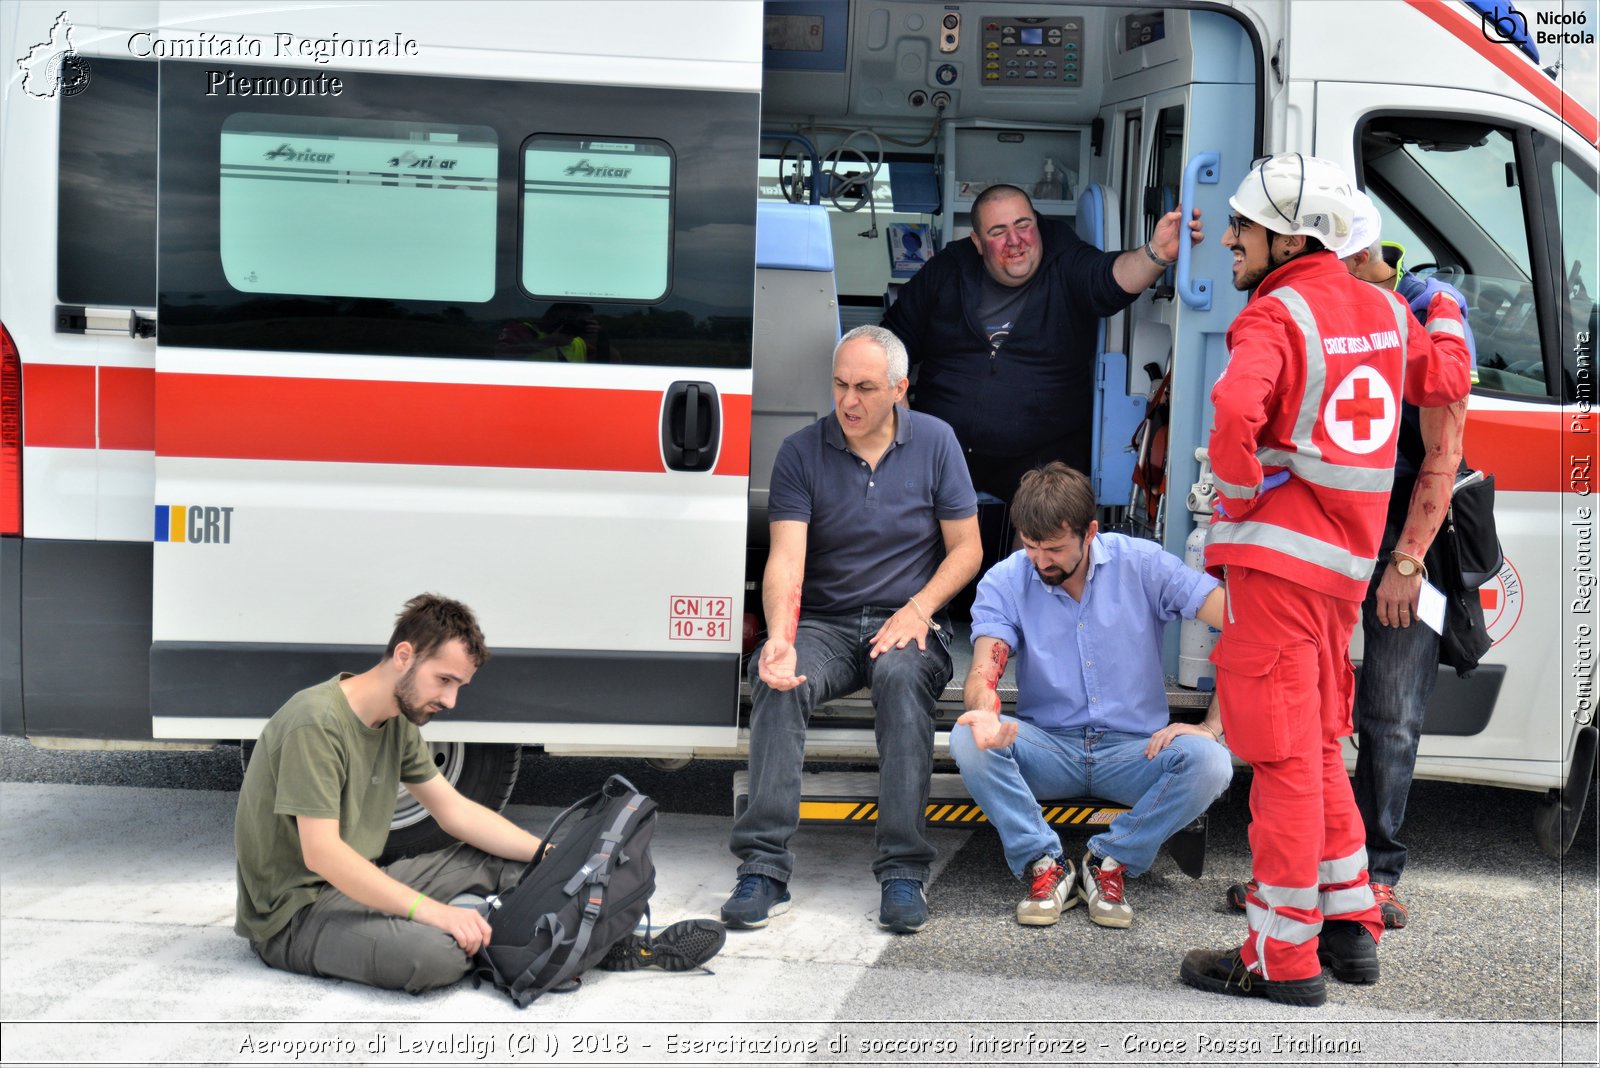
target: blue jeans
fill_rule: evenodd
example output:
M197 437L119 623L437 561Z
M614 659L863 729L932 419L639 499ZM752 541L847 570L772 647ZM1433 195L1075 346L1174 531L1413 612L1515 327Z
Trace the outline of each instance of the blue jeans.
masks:
M1131 806L1113 821L1108 830L1089 839L1089 850L1101 859L1112 857L1126 866L1131 877L1147 872L1164 841L1200 816L1230 783L1232 770L1228 751L1208 736L1180 735L1151 759L1143 754L1149 735L1080 728L1049 730L1005 716L1019 725L1017 739L1009 748L979 750L967 725L956 725L949 743L969 792L999 833L1010 869L1020 878L1028 864L1044 854L1062 855L1062 843L1041 815L1040 801L1088 796Z
M740 858L739 875L758 873L787 884L795 863L787 843L798 826L806 730L812 712L817 706L867 686L872 692L880 773L876 840L879 856L872 867L879 882L902 877L926 883L935 852L924 833L931 769L935 702L953 673L951 660L941 635L930 632L925 651L912 644L869 659L869 640L897 609L870 606L848 614L802 616L797 627L797 673L807 681L789 692L772 691L758 676L759 649L748 663L753 705L750 729L748 806L735 822L729 848Z
M1385 627L1378 622L1375 596L1370 592L1361 609L1365 651L1354 700L1354 720L1359 751L1352 783L1355 799L1365 826L1370 881L1392 886L1399 882L1407 857L1407 847L1396 838L1403 822L1425 714L1438 677L1439 636L1419 620L1404 628Z

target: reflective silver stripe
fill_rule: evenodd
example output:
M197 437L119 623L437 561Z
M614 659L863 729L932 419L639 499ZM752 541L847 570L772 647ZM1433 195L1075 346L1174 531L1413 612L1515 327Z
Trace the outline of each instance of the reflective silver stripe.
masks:
M1407 303L1392 294L1393 298L1389 302L1397 323L1397 328L1401 344L1401 359L1399 365L1398 391L1397 396L1403 398L1407 362L1406 357L1409 338L1409 327L1414 319Z
M1430 334L1435 333L1450 334L1459 338L1465 339L1465 331L1462 323L1457 319L1442 317L1427 320L1425 327Z
M1379 469L1361 468L1330 463L1326 461L1280 450L1262 448L1255 455L1261 464L1287 467L1303 480L1326 488L1389 494L1393 485L1393 467Z
M1250 930L1256 933L1257 960L1262 977L1270 979L1267 966L1267 938L1297 945L1305 944L1318 935L1321 929L1321 922L1308 923L1291 919L1280 914L1277 909L1285 907L1313 910L1317 908L1321 896L1316 887L1281 887L1258 882L1252 896L1266 902L1266 908L1248 899L1246 903L1247 922Z
M1270 907L1290 907L1308 910L1316 908L1319 898L1318 887L1280 887L1264 883L1258 883L1254 894Z
M1320 412L1326 381L1326 364L1318 327L1307 300L1290 287L1282 287L1269 295L1282 303L1303 335L1305 346L1306 375L1304 391L1291 440L1299 454L1311 459L1322 459L1321 450L1313 443L1312 433Z
M1232 498L1246 500L1254 498L1258 491L1258 486L1242 486L1230 483L1218 478L1213 474L1213 483L1222 493Z
M1358 913L1372 908L1377 904L1368 884L1336 891L1325 891L1320 896L1320 910L1325 917L1334 917Z
M1398 332L1402 349L1405 347L1409 333L1409 326L1414 319L1407 304L1396 295L1389 302L1390 308L1396 319Z
M1212 525L1209 532L1210 544L1252 545L1281 552L1364 582L1370 579L1375 563L1374 559L1357 557L1341 547L1286 528L1252 520Z
M1264 961L1267 955L1261 951L1262 939L1269 938L1296 945L1304 944L1317 937L1322 927L1321 921L1308 923L1290 919L1274 909L1263 908L1247 901L1246 911L1249 928L1258 934L1258 956Z
M1364 845L1346 857L1320 861L1318 868L1318 879L1320 887L1351 882L1360 878L1368 866L1368 854Z

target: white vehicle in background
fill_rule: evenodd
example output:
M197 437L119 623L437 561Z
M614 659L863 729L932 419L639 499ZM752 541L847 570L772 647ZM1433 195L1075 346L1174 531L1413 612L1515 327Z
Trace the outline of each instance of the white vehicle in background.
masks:
M1444 671L1425 728L1417 774L1549 793L1536 837L1552 853L1568 845L1595 769L1593 440L1597 120L1516 41L1514 19L1458 2L1245 0L1157 5L827 0L402 4L18 2L0 9L0 327L0 731L54 746L204 745L249 739L296 687L376 654L374 631L410 594L434 588L475 606L497 661L428 736L444 769L472 797L503 804L523 747L677 760L744 755L741 659L753 638L765 537L765 480L781 437L830 409L827 351L841 328L876 320L921 246L963 239L974 193L998 180L1036 188L1041 213L1068 218L1101 248L1133 247L1175 202L1199 207L1214 238L1230 191L1256 155L1297 149L1350 165L1384 212L1385 230L1468 295L1481 372L1468 419L1467 457L1496 476L1506 566L1482 593L1496 646L1470 679ZM1195 520L1184 505L1230 320L1242 305L1221 246L1209 239L1103 330L1094 476L1108 522L1138 526L1180 554ZM1130 438L1156 382L1170 369L1165 496L1132 500ZM812 756L869 761L875 753L861 704L844 701L813 723ZM431 829L402 808L399 847L423 845ZM1204 704L1173 684L1174 706Z

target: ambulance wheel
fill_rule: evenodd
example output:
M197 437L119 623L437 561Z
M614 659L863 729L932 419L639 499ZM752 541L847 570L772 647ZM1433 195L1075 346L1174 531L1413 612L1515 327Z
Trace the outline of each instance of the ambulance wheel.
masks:
M428 743L439 772L463 795L495 811L502 810L512 793L520 765L520 745L446 743ZM398 791L396 807L382 861L387 862L447 847L457 841L444 832L402 785Z
M1562 789L1550 791L1546 799L1535 812L1534 827L1536 843L1546 855L1558 859L1565 855L1574 839L1589 799L1597 768L1597 755L1600 751L1600 733L1594 724L1586 724L1578 730L1567 782Z

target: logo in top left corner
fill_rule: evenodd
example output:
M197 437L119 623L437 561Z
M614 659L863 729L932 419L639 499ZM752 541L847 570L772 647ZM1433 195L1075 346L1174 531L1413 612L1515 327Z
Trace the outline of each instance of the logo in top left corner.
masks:
M42 99L75 95L87 88L91 77L91 69L87 59L74 50L72 42L73 27L66 12L62 11L54 21L47 39L31 46L25 54L17 60L17 66L23 72L22 89L27 95Z

